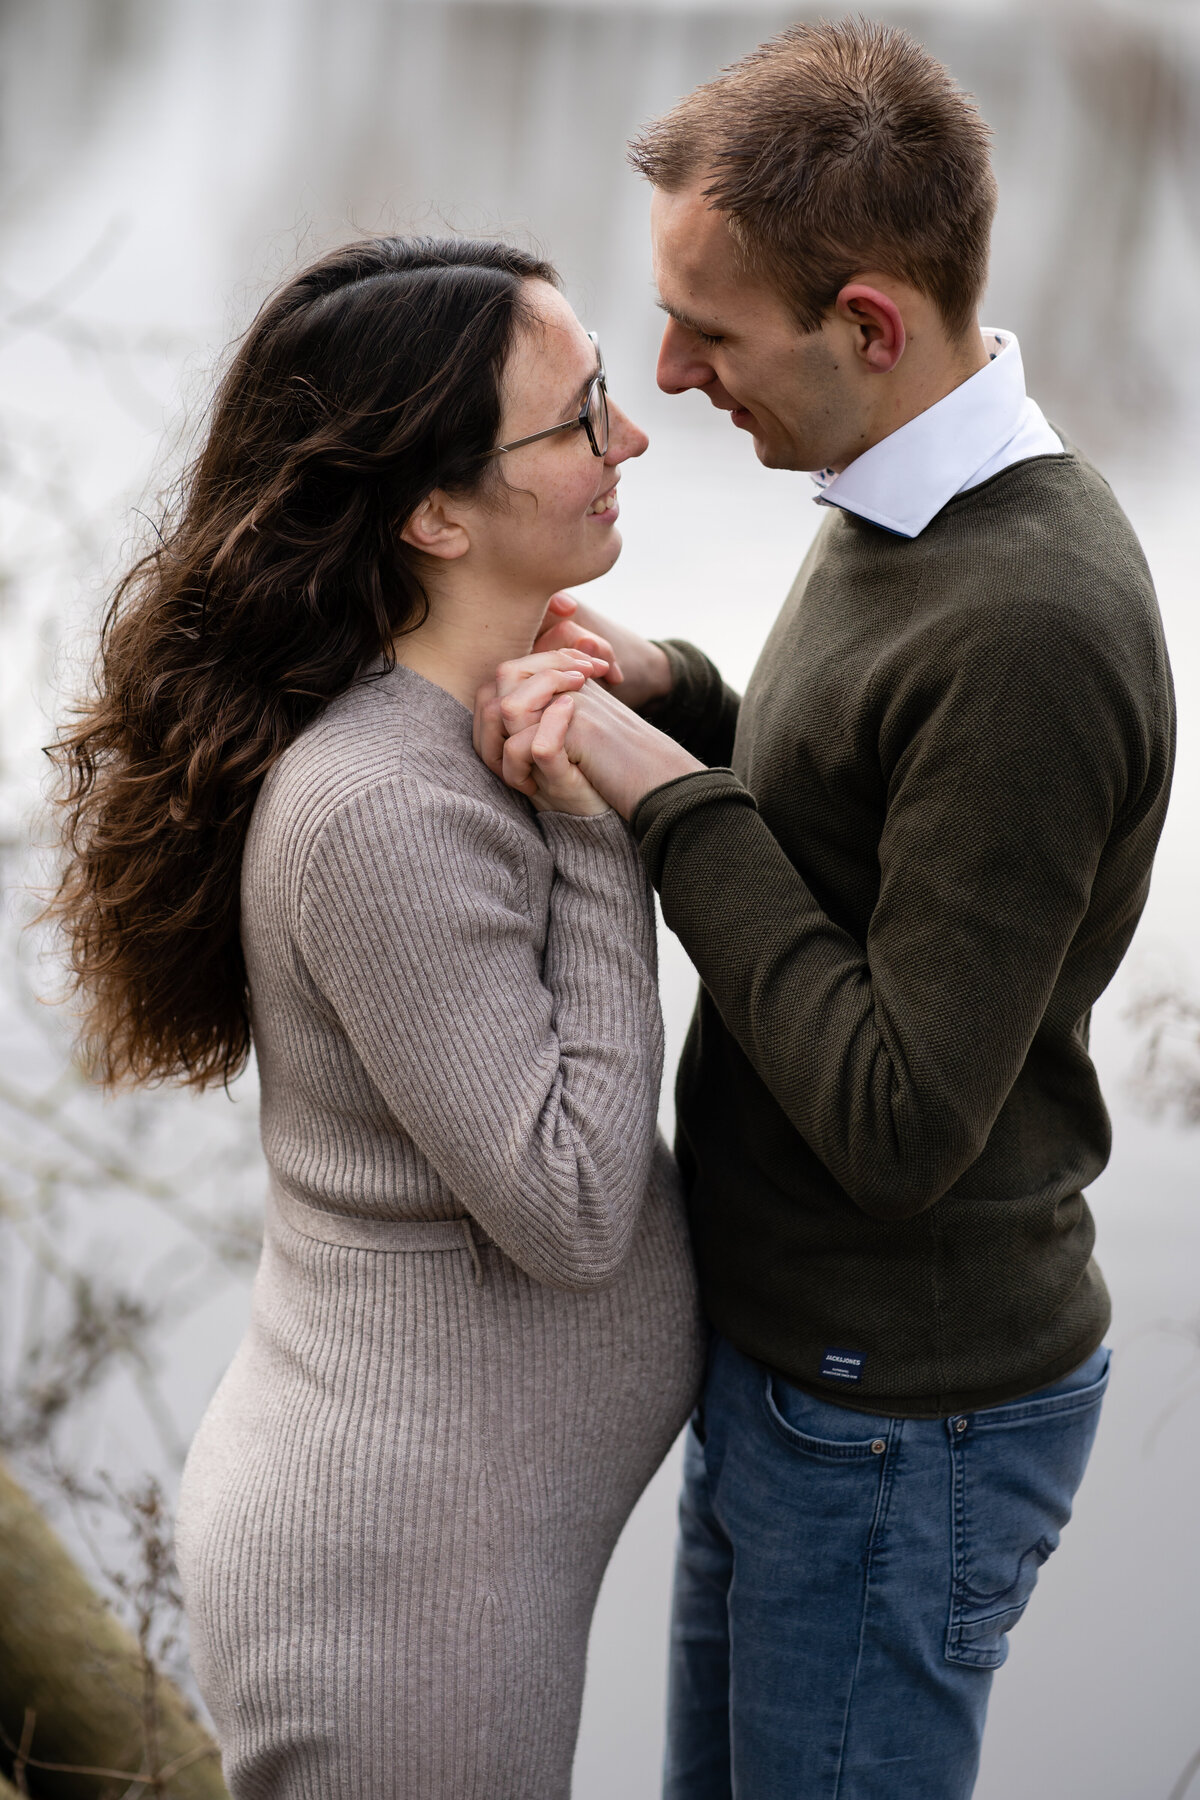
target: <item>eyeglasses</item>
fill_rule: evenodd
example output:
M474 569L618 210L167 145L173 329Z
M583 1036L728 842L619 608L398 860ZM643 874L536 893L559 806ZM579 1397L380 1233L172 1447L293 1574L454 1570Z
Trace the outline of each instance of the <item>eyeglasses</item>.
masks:
M562 432L581 428L585 431L593 455L600 458L605 456L609 443L609 421L604 364L596 333L588 332L588 336L597 353L597 370L588 387L582 410L576 418L495 448L489 455L499 455Z

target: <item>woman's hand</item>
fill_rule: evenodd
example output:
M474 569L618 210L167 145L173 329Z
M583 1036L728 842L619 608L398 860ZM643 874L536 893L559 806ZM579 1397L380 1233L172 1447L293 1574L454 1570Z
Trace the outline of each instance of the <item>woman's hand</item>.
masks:
M476 696L473 735L476 752L495 775L530 798L538 809L589 815L610 810L566 755L565 742L572 715L572 696L591 678L603 678L610 666L606 658L570 649L537 652L499 665L495 679L481 687Z
M477 690L472 738L476 752L491 771L502 778L505 740L522 735L528 748L527 734L556 695L580 691L588 678L602 678L611 666L604 657L567 648L538 652L500 664L495 679Z
M631 820L641 799L651 790L686 775L703 772L706 766L637 712L619 703L600 682L589 681L563 704L561 716L570 708L561 731L564 753L575 768L575 774L626 820ZM536 775L533 730L528 727L505 743L501 771L506 784L533 795L529 784Z
M573 694L559 694L547 705L539 720L516 737L505 739L502 774L507 784L527 794L537 811L550 811L581 816L598 816L611 810L567 754L566 742L576 703Z

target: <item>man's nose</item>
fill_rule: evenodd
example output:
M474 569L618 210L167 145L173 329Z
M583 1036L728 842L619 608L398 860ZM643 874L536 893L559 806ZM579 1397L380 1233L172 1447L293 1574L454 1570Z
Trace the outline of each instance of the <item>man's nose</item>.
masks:
M707 387L715 377L713 366L702 353L702 348L694 333L686 331L673 319L668 319L661 342L656 371L657 386L666 394L679 394L694 388Z

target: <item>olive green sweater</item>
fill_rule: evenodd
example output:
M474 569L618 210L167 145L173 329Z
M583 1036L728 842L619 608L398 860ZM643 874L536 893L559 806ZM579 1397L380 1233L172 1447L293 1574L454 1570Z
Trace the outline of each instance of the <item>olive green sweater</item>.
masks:
M678 1146L708 1317L739 1348L805 1389L866 1411L930 1417L1018 1397L1070 1371L1100 1343L1110 1315L1083 1190L1106 1166L1111 1129L1087 1046L1090 1008L1112 978L1141 914L1167 802L1175 736L1170 673L1151 579L1133 532L1104 480L1072 452L1019 462L951 501L916 540L903 539L842 511L826 518L740 702L692 645L669 645L677 680L656 721L713 767L650 792L633 819L645 863L703 984L678 1081Z

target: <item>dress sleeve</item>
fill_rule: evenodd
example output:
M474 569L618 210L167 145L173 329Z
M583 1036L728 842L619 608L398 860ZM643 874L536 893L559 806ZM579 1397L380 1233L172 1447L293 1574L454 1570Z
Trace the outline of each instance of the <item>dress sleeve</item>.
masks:
M660 645L668 657L673 679L670 694L643 709L646 718L708 766L727 766L731 760L741 697L725 683L718 669L702 651L684 640L663 640Z
M524 846L518 828L472 797L424 791L395 780L346 802L323 826L301 881L297 937L306 966L397 1122L468 1211L513 1260L539 1281L570 1290L601 1286L615 1275L629 1247L650 1170L662 1060L653 912L648 886L627 828L615 813L588 819L546 814L539 820L556 865L547 919L531 914Z

